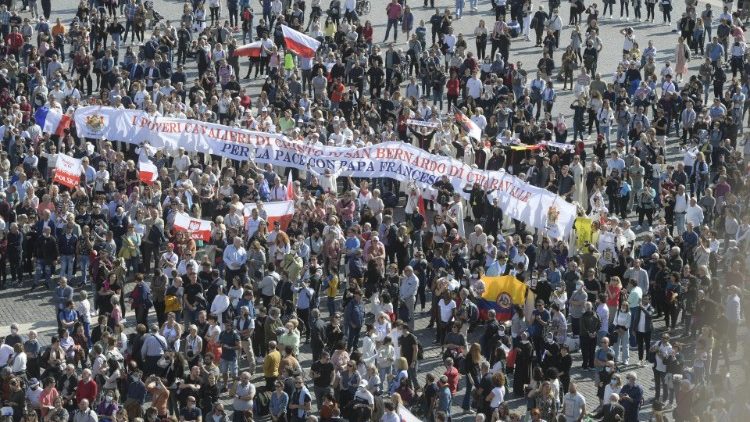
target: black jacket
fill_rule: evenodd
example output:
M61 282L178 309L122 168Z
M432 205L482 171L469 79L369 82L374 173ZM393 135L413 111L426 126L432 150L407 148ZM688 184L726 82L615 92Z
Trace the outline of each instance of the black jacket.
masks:
M592 417L595 419L599 419L603 422L615 422L623 420L625 411L622 405L617 403L613 404L607 404L603 405L597 413Z
M58 246L56 240L51 236L47 237L45 236L41 236L37 238L35 243L36 249L36 258L39 259L44 260L46 265L51 265L54 261L58 259L59 255Z
M640 306L632 310L632 322L631 327L637 330L640 322L640 318L645 317L645 332L653 332L653 324L652 320L653 312L653 308L650 306L644 309L642 306Z

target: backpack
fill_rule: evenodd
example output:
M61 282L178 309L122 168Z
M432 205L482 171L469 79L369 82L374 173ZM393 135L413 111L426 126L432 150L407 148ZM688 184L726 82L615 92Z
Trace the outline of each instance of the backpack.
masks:
M42 369L48 369L51 350L51 348L47 347L41 355L39 363L39 367Z
M393 208L397 206L398 204L398 197L393 192L387 191L382 195L382 200L386 208Z
M264 416L269 414L269 408L271 397L272 392L266 391L256 395L254 399L253 408L253 416Z

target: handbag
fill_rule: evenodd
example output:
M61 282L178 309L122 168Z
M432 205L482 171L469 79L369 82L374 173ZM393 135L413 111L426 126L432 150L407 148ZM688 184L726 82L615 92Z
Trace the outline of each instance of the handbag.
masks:
M165 298L165 312L178 312L182 310L182 306L177 297L173 295L166 295Z
M618 342L619 338L619 333L617 329L614 325L610 325L607 336L610 340L610 344L614 344Z

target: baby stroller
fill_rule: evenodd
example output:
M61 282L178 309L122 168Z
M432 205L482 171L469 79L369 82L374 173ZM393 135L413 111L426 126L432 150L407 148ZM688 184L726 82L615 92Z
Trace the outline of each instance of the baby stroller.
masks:
M144 2L144 6L146 13L146 18L150 20L150 24L149 25L150 29L154 29L158 24L158 23L165 18L155 10L153 5L153 1L149 0Z

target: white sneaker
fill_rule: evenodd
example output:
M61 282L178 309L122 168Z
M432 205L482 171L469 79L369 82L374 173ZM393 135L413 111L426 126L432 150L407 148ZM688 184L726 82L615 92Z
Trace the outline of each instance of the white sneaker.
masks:
M629 366L629 361L628 362L627 360L621 363L625 366Z

